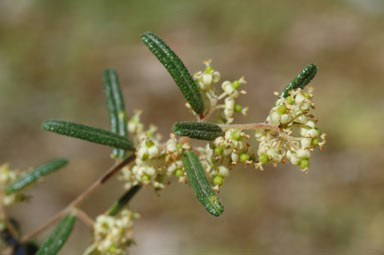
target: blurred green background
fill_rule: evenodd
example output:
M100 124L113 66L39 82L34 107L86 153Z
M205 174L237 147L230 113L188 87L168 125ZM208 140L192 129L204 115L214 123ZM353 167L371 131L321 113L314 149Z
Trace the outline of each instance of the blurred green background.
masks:
M138 244L131 249L133 254L384 254L384 131L384 102L382 98L384 91L384 0L308 0L180 1L172 0L154 1L96 1L0 0L0 162L10 162L13 168L27 169L55 157L68 157L71 161L70 165L28 192L34 198L29 202L14 206L10 211L22 224L24 233L30 231L67 204L111 165L110 149L45 132L40 129L41 122L48 119L65 119L105 128L109 127L102 85L102 73L105 68L115 67L119 72L128 111L144 109L143 122L156 124L166 138L174 122L193 118L184 107L184 101L167 72L140 41L140 33L151 30L169 43L192 72L203 69L202 60L212 57L214 68L220 71L223 78L232 80L244 75L248 81L247 94L241 103L250 106L250 114L237 122L263 121L274 99L273 92L280 91L306 64L316 63L320 70L312 84L316 89L315 100L319 126L329 135L326 150L314 152L310 176L287 164L260 172L250 167L234 169L220 194L225 207L225 213L218 219L208 215L197 201L188 186L174 183L158 195L150 189L143 190L132 202L132 209L141 212L143 218L136 222L134 236ZM83 207L92 217L102 213L122 191L122 185L116 180L99 190ZM78 254L91 240L88 229L80 223L74 235L61 254ZM37 240L42 241L49 233L43 233Z

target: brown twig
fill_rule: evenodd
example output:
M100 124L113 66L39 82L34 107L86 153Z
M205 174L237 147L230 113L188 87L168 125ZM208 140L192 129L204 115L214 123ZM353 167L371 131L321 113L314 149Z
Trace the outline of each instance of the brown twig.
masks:
M77 209L76 211L76 215L83 223L89 227L92 232L94 228L94 221L89 217L87 213L86 213L82 210L81 209Z
M115 174L118 172L125 166L134 160L137 157L134 155L132 155L127 158L123 160L123 161L112 167L101 177L94 182L86 191L81 194L76 198L65 208L52 217L42 225L36 229L29 233L24 236L21 240L21 242L25 242L31 239L42 232L49 227L55 223L63 217L72 209L77 207L85 200L100 186L111 178Z
M223 128L227 129L232 128L243 130L252 130L261 128L262 129L266 129L279 131L279 126L270 124L262 123L249 123L247 124L219 124L220 127Z

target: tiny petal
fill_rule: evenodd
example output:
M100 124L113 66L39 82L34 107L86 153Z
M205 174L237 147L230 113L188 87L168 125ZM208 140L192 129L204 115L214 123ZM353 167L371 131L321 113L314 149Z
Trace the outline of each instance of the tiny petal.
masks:
M310 156L310 151L305 149L298 149L296 153L299 158L309 158Z
M213 75L213 77L212 81L215 83L216 83L220 80L221 76L219 72L218 71L214 71L212 75Z
M220 175L224 177L227 177L229 175L229 171L227 167L223 166L219 166L218 170L219 174Z
M303 138L302 137L301 142L302 147L307 148L309 148L310 147L312 143L312 139L310 138Z
M281 116L281 122L282 124L286 124L286 123L290 122L291 118L289 114L284 114L282 115Z
M317 130L315 129L310 129L306 132L306 136L314 138L312 137L318 137L319 134Z
M209 86L212 82L212 74L210 74L204 73L202 76L202 82L207 86Z
M303 103L306 98L301 94L297 94L299 95L296 95L295 99L295 103L299 105L299 104Z

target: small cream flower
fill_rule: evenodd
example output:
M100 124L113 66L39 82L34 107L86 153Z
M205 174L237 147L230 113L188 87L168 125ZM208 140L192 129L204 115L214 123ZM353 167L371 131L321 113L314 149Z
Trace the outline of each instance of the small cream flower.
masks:
M102 254L117 255L122 255L127 254L127 250L133 241L132 237L133 225L133 220L139 218L139 214L133 212L125 209L121 211L119 215L115 216L101 215L97 217L95 222L94 229L94 237L96 245L97 250Z

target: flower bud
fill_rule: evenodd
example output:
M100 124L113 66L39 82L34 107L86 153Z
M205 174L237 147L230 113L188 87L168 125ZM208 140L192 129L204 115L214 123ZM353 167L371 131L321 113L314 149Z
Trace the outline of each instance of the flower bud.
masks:
M312 143L312 139L310 138L303 138L302 137L301 142L302 147L307 148L309 148L310 147Z
M309 158L310 156L310 151L308 150L302 149L298 149L296 153L299 158Z
M229 175L229 171L227 167L223 166L219 166L218 170L219 174L220 175L224 177L227 177Z
M210 74L204 73L202 76L202 82L208 87L211 85L212 81L212 75Z
M269 160L269 158L267 154L264 153L262 154L258 157L258 161L263 164L267 163Z
M213 180L213 182L215 185L219 185L220 187L223 183L223 177L219 175L216 175Z
M310 120L308 121L304 124L312 128L315 128L316 125L314 121Z
M296 165L298 165L300 160L299 158L294 155L293 154L290 158L290 160L291 164Z
M309 118L305 115L300 115L295 121L299 123L306 123L308 119Z
M285 105L283 105L285 104L281 105L277 108L277 113L280 115L284 115L282 114L286 113L287 109Z
M281 120L280 120L282 124L286 124L290 122L291 120L291 118L289 114L284 114L281 116Z
M154 176L155 174L155 169L152 167L147 167L145 170L146 174L150 176Z
M184 173L182 169L181 168L177 168L179 169L176 169L175 174L177 177L181 177L183 174Z
M229 97L225 99L225 109L228 109L233 111L235 106L235 100L232 98Z
M306 128L300 128L300 135L303 137L307 137L307 133L308 129Z
M305 170L309 167L310 163L308 159L301 159L299 163L301 169Z
M237 130L235 130L231 132L231 139L232 139L236 141L240 141L242 136L241 135L241 131Z
M249 161L250 158L249 154L245 153L241 153L240 156L240 161L244 163L247 163L245 162Z
M239 81L237 80L232 83L233 88L238 89L241 85Z
M223 154L224 146L220 145L222 146L219 146L215 147L214 153L217 155L222 155Z
M225 80L222 84L222 89L223 89L225 93L229 95L229 94L233 93L234 89L235 90L231 83L232 82L226 81Z
M312 137L318 137L318 135L319 135L317 130L315 129L310 129L306 132L306 136L314 138Z
M221 76L219 72L215 71L214 71L212 75L213 76L212 79L213 82L216 83L220 80Z
M176 141L173 139L169 139L167 142L167 147L166 147L168 152L173 152L177 150L177 148Z
M237 112L242 112L243 108L241 105L237 104L235 104L234 111Z
M137 153L138 158L139 158L143 159L144 155L149 153L147 153L147 148L143 147L140 147Z
M308 111L310 107L310 104L308 103L303 103L303 105L299 108L303 111Z
M305 101L303 100L307 99L301 94L297 94L295 98L295 103L299 105Z
M280 124L280 114L276 112L272 112L271 115L270 114L272 124L276 125Z
M220 145L224 143L224 137L220 136L221 137L217 137L214 142L214 144L217 145L215 146ZM227 136L227 132L228 133L227 131L225 135Z
M156 146L154 146L148 149L148 153L151 158L157 157L159 154L159 148Z
M288 96L286 99L288 103L288 104L293 105L295 101L293 100L292 96Z
M206 90L207 89L207 85L205 83L201 81L198 81L196 82L198 86L201 90Z
M239 156L236 152L232 152L231 154L231 158L232 162L238 162L239 160Z

